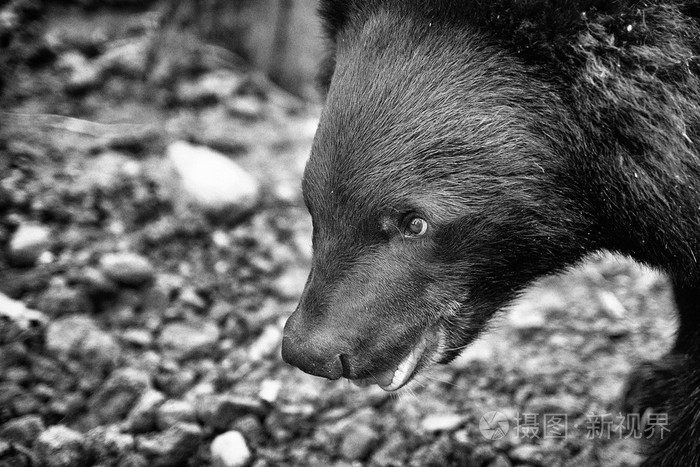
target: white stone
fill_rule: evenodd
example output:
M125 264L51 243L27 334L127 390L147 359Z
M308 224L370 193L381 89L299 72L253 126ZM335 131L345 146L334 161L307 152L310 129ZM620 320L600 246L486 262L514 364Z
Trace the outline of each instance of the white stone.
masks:
M34 265L41 256L51 245L51 230L44 226L35 224L22 224L13 235L9 245L9 255L11 260L19 265L28 266Z
M225 220L232 220L255 207L260 195L260 184L254 177L226 156L207 147L193 145L186 142L180 141L171 144L167 150L167 156L172 164L179 184L174 195L177 201L183 201L187 204L191 203L204 210Z
M3 344L5 339L12 340L12 338L25 334L33 328L37 327L43 330L48 321L47 317L41 312L26 307L22 302L14 300L1 293L0 294L0 323L5 322L0 328L0 344Z
M281 329L275 325L267 325L264 329L260 336L250 345L248 356L253 361L259 361L269 356L277 351L281 345L283 334Z
M211 445L211 450L212 462L215 467L241 467L247 465L251 457L251 453L243 436L238 431L229 431L217 436L213 441Z
M282 387L281 381L275 380L267 379L261 382L261 387L259 393L259 398L265 401L270 403L274 403L277 399L280 391Z
M616 319L620 319L624 318L626 314L626 310L624 306L613 292L603 290L598 293L598 297L602 310L606 312L609 316Z
M450 431L454 430L460 426L463 422L463 417L458 414L452 413L441 413L439 414L432 414L427 416L422 420L421 427L427 432Z

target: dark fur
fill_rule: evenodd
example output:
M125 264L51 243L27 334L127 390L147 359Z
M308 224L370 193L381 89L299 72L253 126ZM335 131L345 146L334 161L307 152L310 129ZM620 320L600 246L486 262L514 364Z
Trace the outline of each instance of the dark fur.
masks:
M698 465L700 455L700 383L700 131L700 31L698 2L567 1L325 0L320 7L330 48L320 79L328 97L304 180L304 195L314 221L314 262L302 302L287 326L283 354L307 371L329 377L361 378L394 366L426 328L441 327L447 339L446 362L478 335L488 319L534 279L572 265L591 252L609 249L670 273L681 319L676 349L661 363L647 365L638 373L649 386L630 389L628 404L648 400L671 415L671 437L655 447L647 466ZM432 229L424 240L403 238L401 220L412 211L427 219Z

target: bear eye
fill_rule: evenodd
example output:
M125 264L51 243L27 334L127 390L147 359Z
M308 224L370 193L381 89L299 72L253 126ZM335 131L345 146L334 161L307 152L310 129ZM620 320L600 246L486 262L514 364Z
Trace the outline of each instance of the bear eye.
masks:
M415 216L410 218L408 222L404 231L404 235L408 237L419 237L424 236L428 229L428 222L420 217Z

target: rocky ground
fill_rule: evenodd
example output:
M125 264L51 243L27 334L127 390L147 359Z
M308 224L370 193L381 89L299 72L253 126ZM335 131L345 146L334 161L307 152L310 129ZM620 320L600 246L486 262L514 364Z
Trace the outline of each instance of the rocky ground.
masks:
M279 350L284 321L294 308L310 265L310 220L300 196L300 177L320 113L318 107L284 93L228 52L187 37L158 33L158 11L134 13L100 12L85 16L82 10L55 9L15 54L16 74L7 81L0 114L0 466L356 466L636 466L638 442L614 425L609 434L590 432L591 416L615 421L624 378L636 362L664 354L673 333L670 293L666 279L618 258L598 257L569 273L539 282L453 365L438 368L396 395L311 377L282 363ZM483 415L493 410L505 415L507 434L501 437L479 430ZM567 436L544 437L544 414L566 414ZM0 8L0 33L21 29L12 2ZM538 415L527 436L524 414Z

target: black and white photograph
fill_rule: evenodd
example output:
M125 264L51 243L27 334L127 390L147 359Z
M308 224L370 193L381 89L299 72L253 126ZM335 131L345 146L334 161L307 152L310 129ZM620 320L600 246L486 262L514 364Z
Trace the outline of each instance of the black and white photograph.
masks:
M699 467L700 459L700 0L0 0L0 467Z

